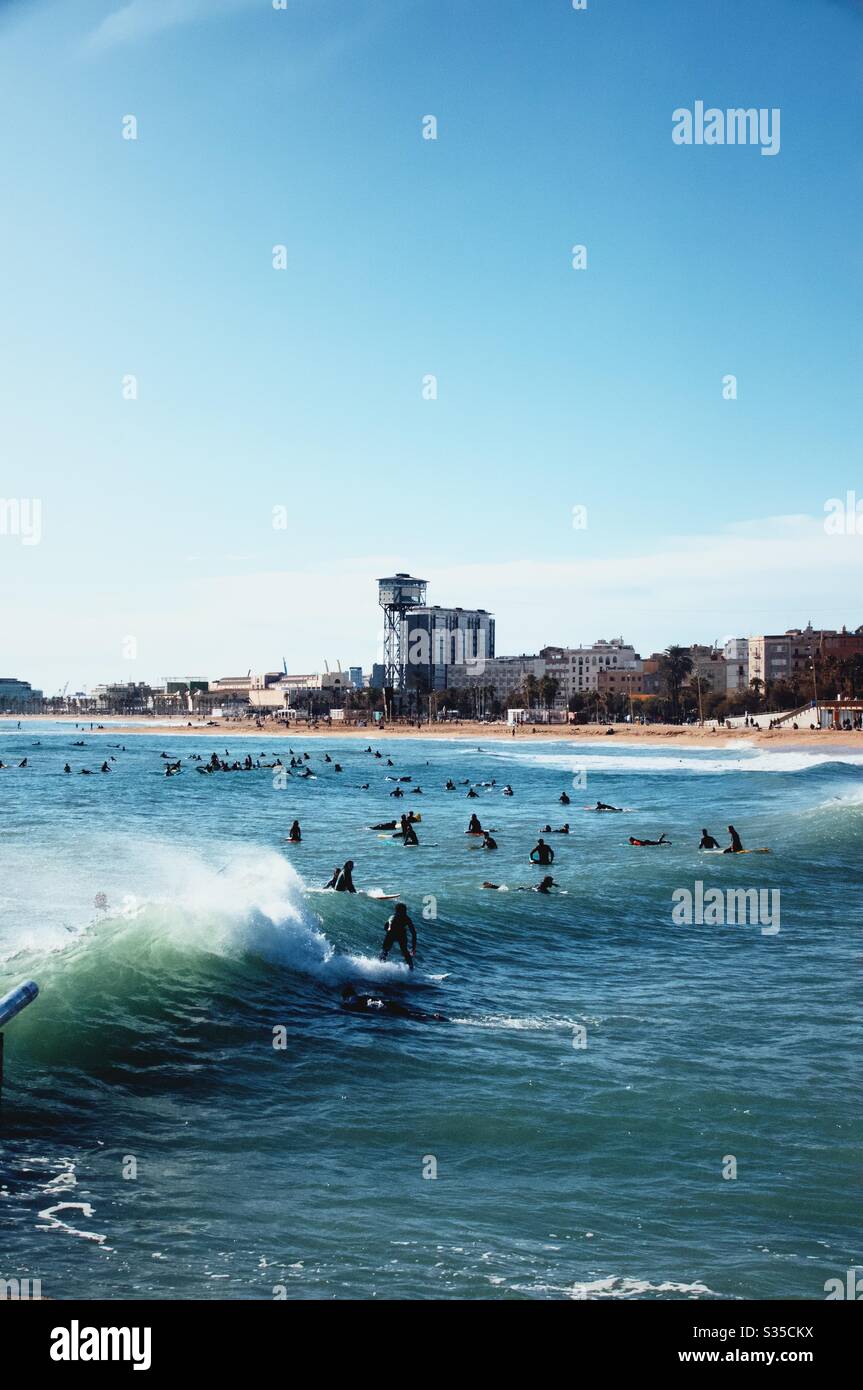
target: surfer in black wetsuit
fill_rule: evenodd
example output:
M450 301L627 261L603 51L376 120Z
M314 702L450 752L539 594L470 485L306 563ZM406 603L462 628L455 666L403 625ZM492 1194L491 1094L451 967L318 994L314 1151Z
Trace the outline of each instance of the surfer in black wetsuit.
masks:
M559 800L560 804L569 805L571 799L565 791L560 794Z
M733 825L726 827L731 838L729 846L725 849L724 853L736 853L745 852L739 835Z
M649 846L670 845L671 843L663 833L659 840L641 839L633 837L629 837L629 843L634 846Z
M714 849L718 849L719 845L716 839L710 835L706 828L702 828L702 837L698 847L703 850Z
M480 822L475 813L470 818L467 834L480 834L484 833Z
M540 837L537 844L531 852L530 857L531 861L542 866L550 866L554 861L554 852L548 844Z
M418 845L419 843L417 835L410 820L407 816L401 816L401 825L400 834L405 845Z
M416 1009L399 1001L379 995L375 996L360 993L357 988L348 984L343 987L341 994L342 1007L349 1011L370 1016L381 1015L413 1019L419 1021L448 1021L445 1015L438 1013L429 1013Z
M301 828L298 820L295 819L290 828L288 839L290 843L300 843L302 839Z
M483 835L482 848L489 850L496 850L498 847L497 843L487 830Z
M598 801L594 809L597 812L621 812L622 808L617 808L605 803Z
M357 893L353 882L352 873L354 865L353 861L347 860L342 868L336 867L330 880L324 887L339 892Z
M405 903L398 902L395 907L393 914L386 923L385 935L380 954L381 961L386 961L393 946L398 946L409 969L413 970L417 943L416 929L408 914ZM408 933L410 933L410 946L408 942Z

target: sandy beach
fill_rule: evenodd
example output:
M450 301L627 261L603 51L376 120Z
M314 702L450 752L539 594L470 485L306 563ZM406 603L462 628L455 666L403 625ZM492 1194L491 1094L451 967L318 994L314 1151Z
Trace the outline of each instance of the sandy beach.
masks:
M370 724L365 726L320 723L314 728L301 723L288 726L268 719L257 726L253 720L176 721L168 717L131 719L124 716L102 716L92 722L71 716L23 715L21 726L47 721L69 725L70 731L131 736L162 731L171 736L245 736L285 738L349 738L370 741L381 738L414 738L463 739L477 745L484 741L505 739L516 741L583 740L592 742L613 738L619 742L720 748L743 743L756 747L817 747L829 750L863 751L863 731L846 731L799 729L726 728L711 724L700 726L601 724L519 726L513 739L512 727L501 721L481 724L466 721L427 725L389 724L382 730ZM14 727L18 720L13 715L0 720L1 725Z

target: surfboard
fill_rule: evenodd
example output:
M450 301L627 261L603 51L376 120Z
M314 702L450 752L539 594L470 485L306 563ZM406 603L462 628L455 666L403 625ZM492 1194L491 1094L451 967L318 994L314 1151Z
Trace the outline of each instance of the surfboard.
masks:
M738 851L729 851L722 849L711 849L702 851L702 853L707 853L719 855L723 855L728 854L729 857L734 857L741 854L765 854L773 851L768 847L756 847L758 848L746 849Z

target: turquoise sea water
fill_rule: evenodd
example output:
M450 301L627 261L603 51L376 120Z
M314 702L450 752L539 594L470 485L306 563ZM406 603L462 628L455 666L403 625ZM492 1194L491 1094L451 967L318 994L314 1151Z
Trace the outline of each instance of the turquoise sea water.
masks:
M1 770L0 992L31 976L42 994L6 1031L6 1089L0 1141L0 1278L40 1278L49 1297L315 1298L824 1297L824 1283L859 1263L859 1001L863 751L691 750L519 741L372 740L396 768L365 754L366 739L226 737L231 757L309 751L316 779L274 787L271 769L201 777L187 755L225 750L225 735L86 734L49 723L0 729L0 760L31 765ZM674 924L672 893L696 885L780 890L782 928ZM351 856L359 889L402 894L419 929L417 970L376 959L390 903L318 891L336 864ZM541 826L570 821L572 836L554 835L556 896L513 891L541 877L527 859ZM340 1006L345 982L448 1021L352 1014ZM408 849L365 828L411 807L422 811L419 848ZM702 825L725 844L728 822L771 855L699 855ZM485 853L463 834L471 811L497 830L498 852ZM447 777L497 783L472 800L442 789ZM633 849L626 840L665 831L672 847ZM598 799L628 808L626 815L593 815L582 808ZM183 775L165 779L161 750L183 759ZM397 803L385 773L414 777ZM284 844L293 817L303 825L302 846ZM114 753L111 775L80 776ZM486 877L511 891L482 891Z

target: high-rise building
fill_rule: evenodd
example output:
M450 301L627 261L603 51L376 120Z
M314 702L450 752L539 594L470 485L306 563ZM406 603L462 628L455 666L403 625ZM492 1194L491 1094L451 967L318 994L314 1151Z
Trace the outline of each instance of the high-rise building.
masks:
M0 706L18 705L43 700L43 691L32 687L30 683L13 678L0 678Z
M450 667L466 667L478 676L482 674L485 664L494 657L495 625L493 616L483 609L446 608L435 605L412 608L403 618L402 645L406 687L429 692L448 688Z
M362 689L364 684L363 669L358 666L351 666L349 669L349 676L350 680L356 689Z

